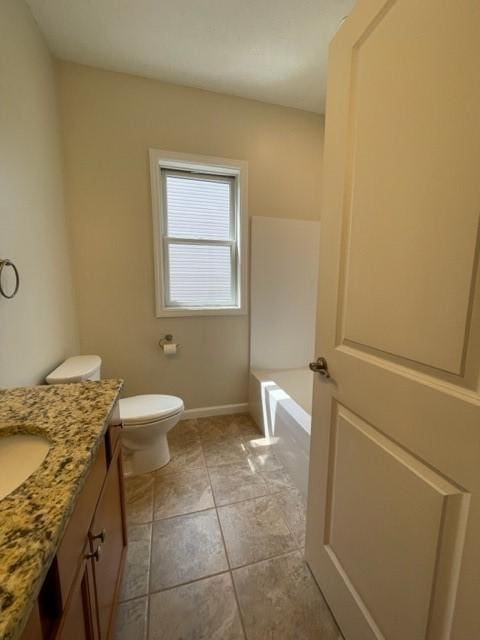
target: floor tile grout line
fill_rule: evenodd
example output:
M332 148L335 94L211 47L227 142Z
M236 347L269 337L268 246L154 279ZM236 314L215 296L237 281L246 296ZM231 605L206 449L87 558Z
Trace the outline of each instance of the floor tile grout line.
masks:
M235 600L237 607L239 617L241 626L245 640L248 640L248 637L246 629L246 625L244 619L244 617L240 603L239 597L236 586L232 570L230 568L229 573L231 582L233 590Z
M145 629L145 633L144 638L147 640L151 639L150 638L150 593L148 593L147 596L146 620Z
M150 607L152 594L157 593L152 590L152 568L153 554L152 550L153 538L153 530L154 522L158 521L160 520L154 520L155 506L155 475L152 490L153 495L151 536L149 572L147 603L146 639L150 640ZM200 441L199 446L207 475L213 502L213 489L207 467L202 445ZM222 542L224 546L224 552L228 567L229 565L228 558L224 542L222 536ZM175 585L170 588L175 588L181 585ZM218 522L218 514L215 509L217 520ZM185 516L189 514L181 514ZM171 516L175 518L179 516ZM233 583L232 576L231 579ZM206 577L200 579L204 579ZM211 577L213 576L206 576Z
M182 582L172 585L167 586L159 589L153 590L148 593L148 597L152 596L179 588L183 587L215 577L229 573L230 573L230 569L227 568L217 572Z
M155 482L157 475L152 474L153 479L152 488L152 518L150 530L150 548L148 568L147 593L146 595L147 601L146 613L145 630L144 636L146 640L150 640L150 630L151 618L150 614L152 589L151 588L152 572L153 550L153 531L155 519L155 512L156 482Z
M150 586L151 564L152 542L153 532L153 528L152 523L145 523L147 524L135 525L132 526L149 526L150 531L148 539L136 541L129 541L129 546L133 542L148 542L148 566L146 572L147 576L146 585L146 593L138 594L129 598L124 598L120 597L119 602L124 602L138 598L148 596ZM123 584L127 577L127 573L129 564L128 559L128 555L130 547L127 545L127 558L123 577L122 582L122 592L125 585Z
M236 500L222 504L216 504L216 508L222 508L239 504L260 498L268 497L275 494L271 493L262 493L262 494L255 496L251 496L247 498L243 498L239 500Z
M141 522L133 521L128 522L128 526L138 526L152 524L166 520L170 520L170 519L204 512L209 510L231 506L257 499L266 497L275 496L281 493L291 492L295 492L295 489L287 488L281 488L283 489L278 489L265 494L244 498L223 504L216 504L215 501L213 506L193 511L188 511L183 513L173 514L172 515ZM209 480L213 496L214 494L214 490L210 480L210 475Z
M231 571L234 572L240 569L242 569L264 562L278 558L297 552L303 552L303 547L295 545L295 546L285 551L252 561L247 563L232 567Z
M229 573L233 588L234 595L245 640L248 640L248 636L245 622L233 573L233 569L239 569L257 563L255 562L245 564L238 567L232 568L220 518L218 511L219 507L215 502L215 508L224 546L228 565L229 565ZM282 519L286 527L289 532L293 542L296 544L297 540L290 528L286 522L282 512ZM215 501L215 493L211 479L209 466L206 464L208 474L214 499ZM236 504L250 500L254 500L256 498L250 498L244 500L232 503L230 504ZM274 495L280 491L276 492L272 491L272 493L257 497L266 497L270 495ZM263 475L261 476L265 483L267 488L270 488ZM292 549L285 553L292 553L298 549ZM278 554L264 560L268 560L279 556ZM205 456L202 445L202 452ZM225 507L230 505L221 505Z
M296 487L285 487L271 490L267 493L256 496L249 497L236 500L222 504L217 504L215 501L215 491L212 484L209 470L207 466L206 469L214 502L213 506L202 509L198 509L194 511L187 511L183 513L173 514L169 516L164 516L160 518L154 518L155 486L153 486L153 501L152 520L136 521L129 520L128 523L131 526L138 526L148 524L186 515L203 512L215 508L221 508L245 502L259 498L277 495L281 493L297 492ZM169 475L175 475L173 473ZM196 470L200 468L199 466Z
M232 575L232 583L234 583L232 570L253 564L256 562L247 563L238 567L232 567L230 561L221 522L218 510L220 508L229 506L231 505L217 505L215 502L215 508L225 551L230 572ZM298 550L297 542L297 538L289 526L283 513L280 509L282 520L295 546L288 551ZM251 500L255 500L259 498L264 498L276 495L276 494L288 489L283 488L277 491L272 491L271 493L261 496L257 496L253 498L246 498L237 502L230 503L232 505L250 501ZM205 459L205 464L206 464L208 476L213 495L215 496L215 492L213 488L212 480L210 475L210 471ZM265 559L276 558L278 554ZM237 598L237 604L240 610L240 605ZM202 446L202 452L205 458L205 454ZM262 477L268 488L268 484L262 476Z
M217 508L223 508L240 504L254 500L276 496L281 493L285 491L290 491L282 489L282 490L275 491L270 493L260 495L247 498L220 505L217 505Z
M214 504L211 506L203 509L199 509L194 511L189 511L162 517L152 521L152 524L155 524L157 522L162 522L164 521L191 515L195 515L195 514L213 510L215 508Z
M295 545L295 548L301 548L302 545L298 545L298 541L297 536L289 525L285 516L282 510L279 506L277 501L276 505L280 511L282 520L291 538ZM218 508L228 507L263 498L273 498L283 491L287 490L281 490L276 492L252 498L245 499L237 502L226 505L222 505ZM246 563L245 565L241 565L233 568L239 568L243 566L248 566L248 564L254 564L252 563Z
M256 565L265 562L279 558L298 552L303 553L303 547L295 547L284 552L263 558L244 564L226 569L190 580L158 589L154 590L149 590L147 593L122 600L118 604L122 604L154 595L199 582L210 578L229 573L232 574L232 580L235 571Z
M245 498L238 499L234 499L233 501L222 504L218 504L215 502L216 507L222 507L240 503L253 499L277 494L286 491L294 491L294 488L289 488L285 487L280 489L271 489L268 484L263 478L262 474L260 472L256 472L261 476L265 483L267 491L267 493L261 494L257 496L252 496ZM215 491L212 483L212 489L215 497ZM224 466L229 466L228 464Z
M230 561L228 555L226 544L219 516L217 507L214 500L214 507L219 528L221 536L223 547L229 571L230 569ZM214 494L213 486L212 484L210 474L207 467L207 473L210 486L213 496ZM203 448L202 449L202 455L204 455Z
M233 591L241 627L244 639L248 640L244 621L233 577L231 566L224 534L221 523L216 502L215 504L215 510L218 524L221 536L228 567L228 571ZM213 485L211 479L210 472L207 465L207 472L212 492L214 496L214 492ZM202 447L202 455L204 455L203 446ZM205 461L206 464L206 458Z
M150 556L149 566L148 585L148 593L147 591L148 599L148 612L149 614L150 597L152 576L153 548L153 538L154 520L153 520L155 504L155 481L153 481L152 492L152 512L151 533ZM147 636L147 640L149 640L149 621L147 618Z

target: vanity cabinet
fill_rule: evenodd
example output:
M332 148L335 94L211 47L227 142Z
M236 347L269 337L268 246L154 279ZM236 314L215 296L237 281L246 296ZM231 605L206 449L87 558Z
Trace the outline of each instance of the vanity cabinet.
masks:
M117 598L120 589L127 542L125 503L122 462L118 425L112 424L107 432L71 515L61 543L23 634L22 640L107 640L113 636Z

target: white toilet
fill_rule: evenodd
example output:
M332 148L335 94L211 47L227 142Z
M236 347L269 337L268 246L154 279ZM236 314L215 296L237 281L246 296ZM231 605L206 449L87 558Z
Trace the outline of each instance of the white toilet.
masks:
M184 403L179 397L157 394L148 394L119 399L120 418L123 424L122 443L131 454L130 465L130 475L137 475L155 470L167 464L171 458L167 438L168 431L174 427L180 419L184 410ZM66 360L46 377L46 383L51 384L58 384L88 380L100 380L101 359L98 355L72 356Z

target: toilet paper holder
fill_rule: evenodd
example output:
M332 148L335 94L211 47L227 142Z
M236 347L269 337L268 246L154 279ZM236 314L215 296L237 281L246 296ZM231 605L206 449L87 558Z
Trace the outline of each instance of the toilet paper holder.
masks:
M162 348L166 345L173 344L173 337L175 337L171 334L167 334L161 338L158 343L161 348ZM181 345L177 343L177 349L181 347Z

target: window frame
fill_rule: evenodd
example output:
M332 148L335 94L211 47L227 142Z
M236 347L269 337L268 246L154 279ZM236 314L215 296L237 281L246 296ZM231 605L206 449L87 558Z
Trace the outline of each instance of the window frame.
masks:
M247 186L247 162L222 158L165 151L153 148L149 150L152 201L154 259L155 273L155 317L213 316L245 315L248 311L247 272L248 239ZM167 235L166 223L166 196L162 171L169 172L189 172L200 179L202 175L223 178L228 177L233 180L232 196L234 203L231 212L235 219L234 224L236 236L232 253L232 276L236 281L236 305L221 307L174 307L169 305L168 282L168 253L167 246L173 239ZM180 243L195 243L194 239L178 238ZM198 240L198 244L204 245L209 244L209 240ZM231 241L211 241L215 244L227 244Z

